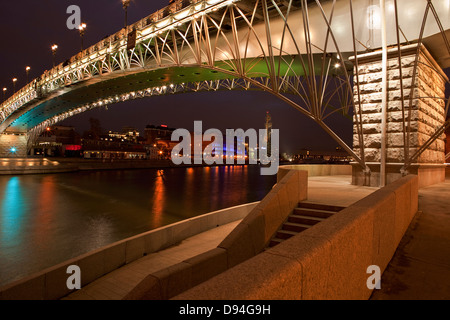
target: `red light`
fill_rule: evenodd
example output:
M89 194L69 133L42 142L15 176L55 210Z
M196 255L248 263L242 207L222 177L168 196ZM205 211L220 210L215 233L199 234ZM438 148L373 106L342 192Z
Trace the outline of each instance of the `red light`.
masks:
M161 127L167 128L169 126L165 125L161 125Z
M67 147L66 145L66 150L69 151L79 151L81 150L81 146L79 145L68 145Z

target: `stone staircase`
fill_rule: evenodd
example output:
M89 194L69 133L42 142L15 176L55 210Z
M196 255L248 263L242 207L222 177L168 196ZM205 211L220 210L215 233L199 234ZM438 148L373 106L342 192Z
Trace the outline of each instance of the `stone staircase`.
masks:
M320 222L328 218L334 214L344 209L346 207L333 206L307 202L300 202L298 206L289 216L271 240L268 247L273 247L295 235L310 228Z

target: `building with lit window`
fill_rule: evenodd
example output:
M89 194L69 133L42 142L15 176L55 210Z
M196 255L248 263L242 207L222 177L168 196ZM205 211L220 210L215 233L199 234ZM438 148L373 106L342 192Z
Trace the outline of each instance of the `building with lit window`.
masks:
M144 131L144 134L145 144L150 145L158 144L156 143L160 140L171 140L172 133L176 130L172 128L170 128L166 125L154 126L156 125L147 125Z
M54 126L46 129L37 140L30 150L30 156L65 157L79 157L81 153L81 136L76 132L74 127L68 126Z

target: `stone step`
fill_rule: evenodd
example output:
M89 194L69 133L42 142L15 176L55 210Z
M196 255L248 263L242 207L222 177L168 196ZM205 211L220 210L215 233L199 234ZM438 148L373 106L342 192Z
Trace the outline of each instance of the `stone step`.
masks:
M298 234L298 232L282 229L280 229L276 234L276 238L284 240L288 239ZM283 226L284 228L284 225Z
M315 209L295 208L293 212L293 215L311 217L324 219L328 218L335 214L337 212L331 211L319 210Z
M298 208L295 208L291 215L289 215L287 220L276 233L269 243L266 249L273 247L290 238L326 219L338 212L344 209L343 207L304 202L300 202Z
M275 237L273 238L272 238L268 246L270 248L275 246L281 243L282 241L283 243L283 239L280 239Z
M311 225L295 223L291 222L285 222L282 227L282 230L296 232L294 233L299 233L311 227Z
M311 209L325 211L338 212L344 209L345 209L345 207L330 205L314 203L305 202L301 202L298 204L298 208L307 209Z
M288 222L312 226L320 222L325 220L325 218L310 216L301 215L295 214L291 214L288 218Z

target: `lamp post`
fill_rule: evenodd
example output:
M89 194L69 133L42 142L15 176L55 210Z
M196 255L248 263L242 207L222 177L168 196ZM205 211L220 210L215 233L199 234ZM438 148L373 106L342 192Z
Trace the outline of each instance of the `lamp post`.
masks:
M19 80L17 78L13 78L12 80L13 84L13 93L14 95L16 91L15 90L16 82Z
M54 44L54 46L53 44L51 48L52 52L53 62L53 67L55 67L55 59L56 53L58 49L58 45Z
M130 0L122 0L123 8L125 11L125 27L126 29L128 25L127 20L127 13L128 9L127 11L129 4L130 6Z
M29 79L29 73L31 69L32 68L28 66L25 68L26 72L26 82L28 85Z
M3 103L5 101L5 97L7 89L6 87L4 88L3 88L2 92L3 90Z
M81 40L81 51L83 51L84 50L84 46L83 42L84 36L87 26L85 23L81 23L83 24L80 24L79 29Z

